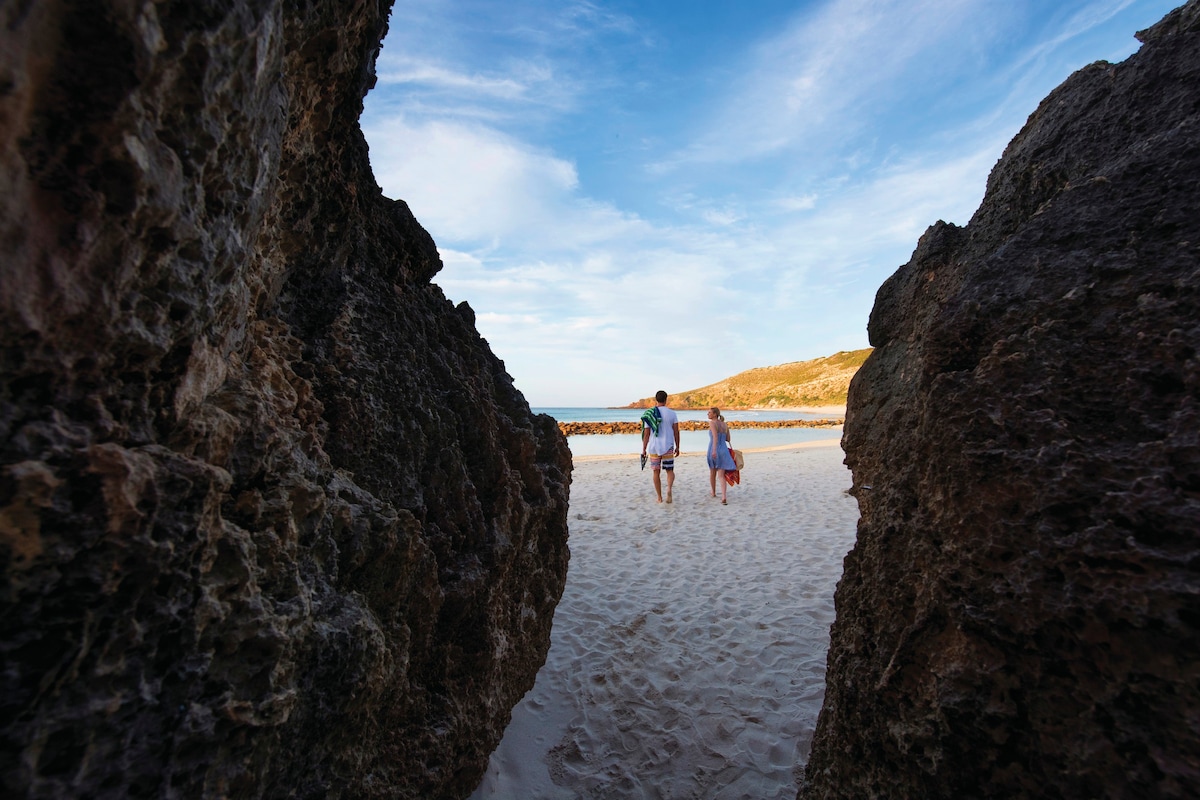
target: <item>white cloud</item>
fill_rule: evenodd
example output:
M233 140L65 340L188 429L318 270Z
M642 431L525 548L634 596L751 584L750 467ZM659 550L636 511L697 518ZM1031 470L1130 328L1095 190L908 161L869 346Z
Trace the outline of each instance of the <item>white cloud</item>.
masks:
M701 215L703 220L711 225L725 227L745 219L742 213L729 208L722 209L711 209L703 211Z
M477 244L519 233L529 234L558 215L558 209L579 184L575 168L571 162L534 150L491 129L447 122L428 122L410 125L401 118L378 119L364 131L371 144L371 160L377 179L387 196L405 199L423 224L440 239Z
M789 212L794 212L810 210L815 208L818 198L816 194L805 194L807 195L783 197L775 201L777 206L784 211Z
M406 59L383 63L377 72L379 84L409 85L482 95L510 101L520 99L527 91L527 85L510 77L492 77L475 74L467 74L433 64Z

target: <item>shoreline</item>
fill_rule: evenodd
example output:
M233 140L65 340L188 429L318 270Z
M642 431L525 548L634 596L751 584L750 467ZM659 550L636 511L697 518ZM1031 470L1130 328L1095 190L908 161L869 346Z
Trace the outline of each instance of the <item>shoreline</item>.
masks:
M844 416L848 405L841 404L788 406L776 406L722 407L721 411L759 411L782 412L795 412L817 414L830 414ZM668 403L668 407L676 411L706 411L710 406L684 407L675 407ZM634 410L648 408L648 406L612 406L604 408L611 410Z
M745 453L757 453L778 452L799 449L830 447L840 447L842 437L832 438L831 438L758 448L739 448ZM597 461L610 461L636 458L640 453L626 453L622 454L606 454L573 456L573 463ZM675 458L702 458L705 454L699 451L686 451L681 453Z

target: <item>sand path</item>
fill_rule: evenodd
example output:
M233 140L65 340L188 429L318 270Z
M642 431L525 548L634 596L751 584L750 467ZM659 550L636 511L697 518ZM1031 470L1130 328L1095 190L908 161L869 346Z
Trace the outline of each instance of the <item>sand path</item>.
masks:
M655 503L648 470L640 472L636 459L577 459L569 509L571 560L565 592L556 613L550 652L533 688L520 703L475 798L793 798L824 693L825 659L833 613L833 592L855 532L858 504L845 492L851 481L835 439L831 444L748 454L742 485L730 488L728 507L708 495L708 470L699 456L680 458L672 505Z

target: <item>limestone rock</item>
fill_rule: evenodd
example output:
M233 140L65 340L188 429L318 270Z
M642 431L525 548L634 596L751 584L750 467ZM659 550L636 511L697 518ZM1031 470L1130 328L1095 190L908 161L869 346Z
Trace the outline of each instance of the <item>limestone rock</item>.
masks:
M391 3L376 0L36 1L0 5L0 517L0 783L5 797L457 797L469 793L548 649L551 618L565 580L570 455L553 419L533 414L477 331L469 307L454 307L430 281L441 265L433 242L402 203L382 198L358 123Z
M880 288L868 328L874 351L851 385L843 442L863 517L837 593L825 698L801 792L804 798L1196 798L1200 775L1200 248L1200 2L1193 0L1139 36L1144 46L1122 64L1097 63L1078 71L1042 103L993 169L982 205L964 229L938 222L923 235L911 260Z

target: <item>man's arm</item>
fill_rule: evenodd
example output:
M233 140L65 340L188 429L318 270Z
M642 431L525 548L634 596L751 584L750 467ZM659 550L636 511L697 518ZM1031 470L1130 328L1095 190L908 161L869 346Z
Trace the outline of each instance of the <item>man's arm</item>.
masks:
M648 442L650 437L651 431L649 427L643 424L642 445L642 453L645 454L647 450Z
M674 422L672 427L673 427L674 438L675 444L675 451L677 455L681 453L680 446L680 430L678 422Z

